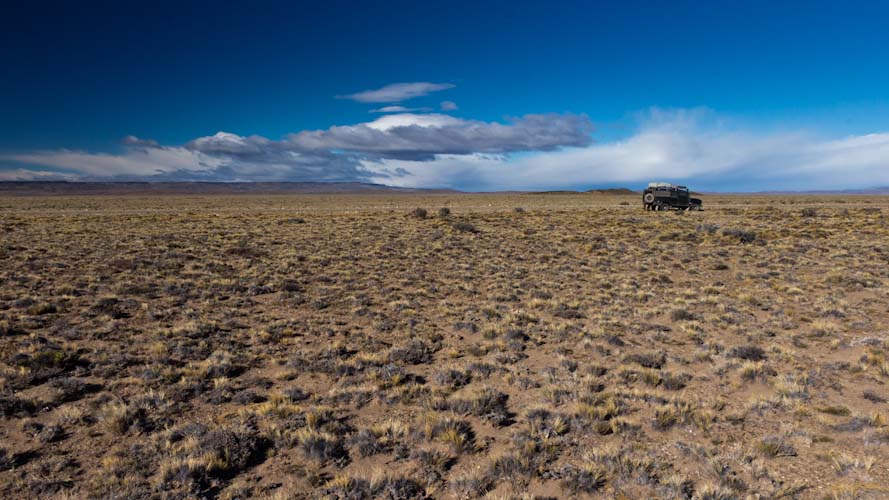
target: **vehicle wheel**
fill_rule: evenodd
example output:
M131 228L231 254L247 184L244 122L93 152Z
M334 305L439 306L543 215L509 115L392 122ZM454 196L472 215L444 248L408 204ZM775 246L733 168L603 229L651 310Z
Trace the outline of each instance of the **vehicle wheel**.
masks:
M646 193L643 198L644 203L648 204L649 205L653 204L655 200L655 197L653 193Z

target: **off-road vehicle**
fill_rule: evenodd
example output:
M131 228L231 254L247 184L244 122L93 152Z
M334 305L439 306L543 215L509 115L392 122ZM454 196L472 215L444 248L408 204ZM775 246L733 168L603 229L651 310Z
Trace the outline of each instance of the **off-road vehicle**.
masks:
M643 203L646 210L654 210L658 211L675 209L686 210L702 210L702 200L697 198L690 197L690 193L687 187L668 183L658 182L651 182L643 193Z

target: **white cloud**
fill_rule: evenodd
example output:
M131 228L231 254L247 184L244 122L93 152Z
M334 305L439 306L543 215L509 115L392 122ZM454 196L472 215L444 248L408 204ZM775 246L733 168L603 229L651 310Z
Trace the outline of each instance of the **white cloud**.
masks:
M427 95L431 93L448 89L455 87L455 85L448 83L414 82L408 82L406 83L396 83L387 85L378 89L368 90L346 95L341 95L335 96L339 99L348 99L365 103L393 103Z
M503 123L466 120L442 114L386 114L370 122L300 132L288 135L284 140L275 141L259 136L245 136L224 132L192 140L182 147L159 146L157 142L129 136L122 141L125 150L120 154L62 150L0 155L0 160L60 169L84 179L216 180L367 181L371 174L362 161L386 158L429 159L438 154L500 153L555 149L563 146L582 145L590 142L590 122L586 117L575 115L529 115Z
M607 185L639 186L650 180L682 181L699 190L789 190L850 189L889 185L889 132L843 137L827 137L808 131L764 131L735 123L704 110L654 110L638 115L638 128L622 140L591 144L590 123L586 117L574 115L530 115L503 123L468 120L437 113L420 114L408 113L387 114L369 122L294 133L280 140L221 132L175 147L161 146L153 141L128 136L121 154L60 150L0 155L1 160L35 167L0 170L0 180L73 179L368 181L408 187L450 187L472 190L533 190L568 189Z
M592 125L588 118L582 115L558 114L527 115L504 123L467 120L441 114L395 114L383 116L372 122L348 126L335 126L325 130L305 131L289 135L283 147L306 152L329 151L343 151L367 157L429 160L435 154L503 153L525 151L551 150L567 146L582 146L590 143Z
M11 170L0 170L0 181L4 182L9 181L55 181L78 180L77 174L69 174L60 172L36 170L24 169L13 169Z
M222 165L221 161L217 158L180 147L153 147L149 148L128 148L124 154L119 155L66 150L52 151L41 151L23 154L1 155L0 159L22 163L69 170L82 176L97 177L132 176L148 176L180 171L210 171Z
M126 135L121 141L122 144L127 146L134 147L161 147L157 141L149 139L144 139L131 135Z
M258 153L271 142L267 139L259 136L242 137L236 134L220 131L212 136L202 137L190 141L186 146L189 150L199 151L210 154L227 154L250 153Z
M441 110L446 111L453 111L458 109L458 107L456 103L452 101L441 101L440 106Z
M414 126L437 129L446 126L458 126L466 122L464 120L446 115L438 114L417 114L405 113L403 114L395 114L384 116L364 125L369 128L384 131L399 127L405 127Z
M372 113L402 113L425 112L432 111L432 108L426 107L413 107L411 108L398 105L393 106L385 106L380 108L372 109L367 112Z
M431 161L415 161L392 159L365 163L365 167L381 172L381 177L371 179L408 187L449 187L479 190L543 190L613 184L637 186L651 180L681 180L697 188L717 190L791 190L852 189L889 185L889 132L827 140L815 134L802 132L755 133L721 123L701 111L654 111L648 114L635 134L621 141L526 155L519 157L480 155L438 155Z

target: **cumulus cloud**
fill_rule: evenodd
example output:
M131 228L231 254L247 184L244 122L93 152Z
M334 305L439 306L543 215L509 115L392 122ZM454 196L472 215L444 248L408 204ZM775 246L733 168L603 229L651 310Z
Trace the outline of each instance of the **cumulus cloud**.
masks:
M452 101L441 101L440 106L441 110L446 111L453 111L458 109L458 107L456 103Z
M357 125L367 127L375 130L386 131L398 128L414 126L432 129L439 129L446 126L457 126L468 123L468 121L447 115L431 113L427 114L422 114L402 113L383 116L371 122Z
M288 136L287 141L296 149L312 151L323 150L342 150L389 158L425 160L441 154L508 153L522 151L548 151L567 146L585 146L591 142L592 124L586 116L566 114L529 115L511 120L507 123L487 122L462 119L440 114L400 114L384 116L373 122L351 126L335 126L326 130L306 131Z
M255 136L243 137L236 134L219 131L212 136L202 137L192 140L185 145L189 150L196 151L208 154L234 155L241 154L259 154L271 145L271 141L260 136Z
M348 99L364 103L391 103L404 101L410 99L427 95L431 93L448 89L455 87L455 85L448 83L416 82L407 82L405 83L393 83L377 89L363 91L351 94L335 96L339 99Z

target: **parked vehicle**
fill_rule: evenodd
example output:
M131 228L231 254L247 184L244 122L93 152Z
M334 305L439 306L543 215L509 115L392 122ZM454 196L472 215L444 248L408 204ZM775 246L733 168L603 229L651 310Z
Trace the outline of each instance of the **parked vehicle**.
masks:
M682 210L703 210L702 200L697 198L692 198L687 187L669 183L657 182L651 182L643 193L643 203L646 210L653 210L657 211L677 209Z

